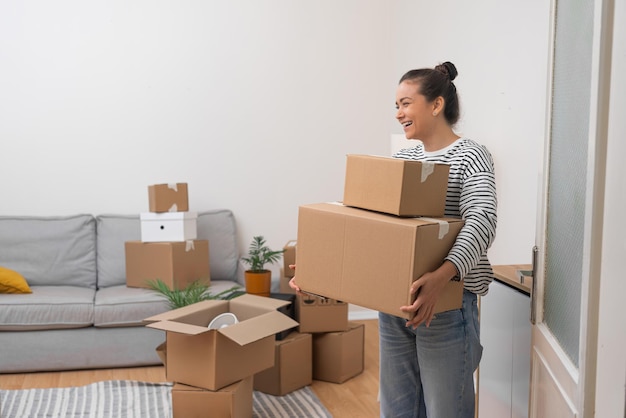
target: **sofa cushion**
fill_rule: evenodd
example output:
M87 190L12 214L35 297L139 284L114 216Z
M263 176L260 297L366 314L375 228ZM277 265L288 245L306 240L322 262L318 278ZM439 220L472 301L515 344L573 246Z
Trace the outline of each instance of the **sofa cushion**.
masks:
M105 214L96 216L97 226L97 262L98 288L101 288L126 284L125 249L124 243L127 241L135 241L141 239L141 232L139 215L108 215Z
M167 301L156 292L148 289L138 288L129 288L124 285L120 285L99 289L96 294L95 307L95 317L94 326L101 327L138 326L145 326L143 319L169 310Z
M0 293L32 293L29 286L27 282L21 274L13 270L5 268L0 265Z
M12 330L16 331L79 328L93 325L94 319L93 304L96 290L88 288L75 286L31 286L32 294L0 294L0 331Z
M197 239L209 240L209 252L211 280L225 280L238 281L238 276L239 254L237 242L237 235L235 219L231 210L222 209L224 210L216 210L199 212L197 220Z
M96 284L96 240L95 219L90 215L77 215L73 216L44 217L28 216L0 216L0 265L19 272L26 279L30 286L75 286L95 288Z

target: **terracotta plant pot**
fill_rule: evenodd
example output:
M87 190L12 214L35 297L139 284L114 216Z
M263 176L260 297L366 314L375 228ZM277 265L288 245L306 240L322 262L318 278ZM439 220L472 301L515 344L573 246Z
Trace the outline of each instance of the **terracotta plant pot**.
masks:
M260 272L245 271L245 285L247 293L256 295L261 296L269 297L271 288L271 270L265 270Z

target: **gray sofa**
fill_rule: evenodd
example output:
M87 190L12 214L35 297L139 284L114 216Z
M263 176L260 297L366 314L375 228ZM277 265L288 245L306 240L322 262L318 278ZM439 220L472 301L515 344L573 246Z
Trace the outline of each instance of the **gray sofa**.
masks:
M144 327L142 319L168 310L167 302L152 290L126 287L124 242L141 239L139 215L97 215L82 214L73 216L42 217L28 216L0 216L0 265L23 274L31 288L32 294L0 294L0 373L13 373L60 370L127 367L160 364L155 348L165 340L164 332ZM198 213L197 225L198 239L208 239L211 277L211 293L217 293L242 283L234 215L230 210L217 210Z

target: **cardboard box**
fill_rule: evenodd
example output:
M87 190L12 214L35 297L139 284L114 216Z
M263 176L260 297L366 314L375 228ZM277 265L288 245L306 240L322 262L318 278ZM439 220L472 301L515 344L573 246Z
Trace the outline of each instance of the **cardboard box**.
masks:
M463 224L462 219L446 218L404 218L331 203L319 203L299 207L298 227L297 281L300 288L304 291L343 301L367 308L410 319L413 315L400 311L399 307L412 304L415 298L409 292L411 283L427 272L437 269L449 252ZM451 281L446 286L435 308L435 313L460 308L462 303L463 282Z
M449 170L449 166L441 163L425 162L378 156L360 155L347 155L343 203L346 205L401 216L430 216L439 217L444 216Z
M273 367L256 374L254 377L254 390L269 394L276 396L282 396L306 386L312 384L312 335L295 332L291 332L288 337L275 343L275 362Z
M173 418L204 418L208 416L215 418L251 418L253 415L253 379L251 376L217 391L210 391L205 389L177 383L175 383L171 391Z
M218 390L222 388L268 368L274 365L276 333L297 326L297 322L276 310L289 302L269 298L246 294L230 300L208 300L153 316L145 319L148 327L166 331L166 379L176 382L211 390ZM233 313L238 319L239 323L217 329L209 329L208 325L213 318L225 312Z
M157 213L168 212L185 212L189 210L188 199L188 187L187 183L171 183L167 184L157 184L148 186L149 207L149 211Z
M289 240L283 248L284 252L283 253L283 273L285 277L293 278L295 274L295 270L288 267L295 264L296 254L296 248L297 240Z
M210 285L209 244L207 240L193 240L195 241L179 242L147 243L139 241L125 241L126 273L126 283L128 287L150 288L146 282L158 279L164 282L171 289L183 289L196 280L201 280Z
M364 371L364 324L350 323L350 327L348 331L318 334L313 335L313 379L337 383L342 383Z
M144 242L162 242L183 241L192 240L197 238L197 212L177 212L155 213L149 212L140 214L141 240Z
M313 333L339 331L344 331L348 329L348 325L349 307L347 303L340 301L312 295L306 294L296 296L295 310L296 314L296 320L299 324L298 331L302 333Z

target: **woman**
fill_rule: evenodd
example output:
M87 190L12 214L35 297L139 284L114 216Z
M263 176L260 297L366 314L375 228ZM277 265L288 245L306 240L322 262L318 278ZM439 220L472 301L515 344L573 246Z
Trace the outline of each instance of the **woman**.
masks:
M421 141L414 147L401 150L394 157L406 159L438 162L450 165L445 216L464 218L464 224L451 250L439 268L420 277L411 285L411 292L418 295L413 305L400 307L403 312L416 312L411 321L392 315L379 312L380 364L380 416L386 418L414 417L425 418L473 418L475 401L473 373L478 366L482 352L479 337L477 295L485 295L494 275L487 257L487 250L494 240L497 217L497 204L493 161L487 149L470 139L458 136L453 129L460 116L458 96L453 81L458 73L453 63L447 62L432 69L410 70L400 80L396 94L397 119L403 127L407 139L415 139ZM464 280L463 308L433 315L434 306L448 280ZM293 288L300 291L293 278L290 283Z

